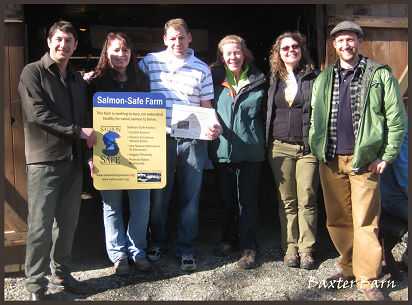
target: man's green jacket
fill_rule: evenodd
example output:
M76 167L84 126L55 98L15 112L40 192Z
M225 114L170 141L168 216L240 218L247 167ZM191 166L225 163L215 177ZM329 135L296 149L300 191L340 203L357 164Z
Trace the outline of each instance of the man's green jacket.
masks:
M360 105L361 115L358 132L355 142L352 166L354 172L363 169L376 159L380 159L389 162L393 161L399 153L406 126L406 112L400 94L399 84L393 75L389 66L379 64L367 58L367 63L361 84L361 98ZM334 77L333 64L322 72L316 79L313 87L311 105L312 109L311 124L309 135L309 143L312 153L322 162L327 162L326 156L327 152L328 130Z

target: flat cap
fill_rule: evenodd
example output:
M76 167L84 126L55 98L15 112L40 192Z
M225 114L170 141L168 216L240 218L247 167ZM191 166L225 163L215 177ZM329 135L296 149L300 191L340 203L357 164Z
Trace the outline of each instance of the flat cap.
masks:
M343 31L348 31L356 33L358 36L359 37L363 37L364 35L364 33L361 27L357 24L351 21L346 20L339 23L331 30L330 35L332 37L337 33Z

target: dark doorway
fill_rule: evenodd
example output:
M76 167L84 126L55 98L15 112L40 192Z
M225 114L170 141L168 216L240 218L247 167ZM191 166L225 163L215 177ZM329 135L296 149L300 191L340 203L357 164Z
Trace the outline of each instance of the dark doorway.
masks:
M130 4L116 4L109 5L97 4L75 5L40 5L24 5L25 18L28 28L28 60L33 61L40 57L46 50L45 40L47 28L55 21L61 19L67 19L85 31L79 31L79 46L74 56L82 58L99 56L101 43L93 44L92 29L97 26L104 26L111 31L120 28L127 28L128 32L133 32L133 28L155 28L162 29L165 22L170 19L180 17L184 18L192 30L200 30L205 31L208 42L205 48L195 51L198 56L208 63L214 62L217 44L219 40L228 34L237 34L244 38L255 56L257 65L264 71L268 72L268 55L272 44L277 36L287 30L298 30L307 36L308 45L316 63L317 58L316 45L315 17L316 5L290 4L292 5L265 4L195 5L170 5L166 4L154 5ZM78 65L89 65L93 68L93 63L85 59ZM137 52L142 55L149 51L157 51L142 48ZM158 39L160 48L163 33L159 32L159 36L152 39Z

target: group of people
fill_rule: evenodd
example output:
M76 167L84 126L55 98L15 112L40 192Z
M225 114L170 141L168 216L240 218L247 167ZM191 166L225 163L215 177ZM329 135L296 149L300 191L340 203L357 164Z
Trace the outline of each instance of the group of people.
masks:
M317 194L320 182L323 191L329 234L340 256L338 272L328 280L355 279L367 299L376 300L384 299L382 293L370 283L381 274L382 248L378 235L380 210L379 177L399 153L406 128L406 116L397 81L388 66L379 64L360 54L359 49L364 33L357 23L346 21L337 24L330 33L339 60L321 72L315 69L307 48L304 36L298 32L285 32L276 38L270 52L270 76L265 76L254 63L254 58L244 39L237 35L227 35L218 43L216 60L210 67L196 56L189 46L192 40L191 33L185 21L179 18L166 21L163 39L166 50L150 53L137 63L132 42L125 33L113 32L107 34L96 69L83 77L70 66L69 61L78 44L76 30L70 22L60 20L50 27L47 39L49 50L39 61L29 64L23 69L19 86L24 116L28 188L28 230L25 267L27 288L31 301L44 299L47 286L46 273L50 264L52 276L49 284L80 293L85 286L72 277L68 265L79 212L82 181L82 160L87 160L93 177L93 163L89 157L97 136L92 129L91 98L96 91L147 91L163 93L166 98L167 184L165 188L153 190L127 190L129 198L129 219L123 219L122 190L101 190L107 254L117 275L129 274L132 265L140 271L150 271L152 263L160 259L168 249L168 214L173 188L177 190L178 199L174 208L178 210L176 252L182 271L196 271L194 242L198 231L199 197L202 185L203 170L209 158L213 163L217 179L217 190L223 211L221 237L214 254L224 256L240 251L238 266L244 270L256 267L258 199L263 161L268 160L273 173L278 200L282 248L285 266L312 269L316 267L315 252L317 221ZM209 140L177 138L170 135L173 103L215 109L219 123L209 127L208 134Z

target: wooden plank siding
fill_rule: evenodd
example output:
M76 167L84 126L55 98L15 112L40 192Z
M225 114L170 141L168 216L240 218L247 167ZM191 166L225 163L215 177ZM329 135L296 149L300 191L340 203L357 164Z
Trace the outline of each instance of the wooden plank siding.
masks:
M373 16L374 18L385 17L408 17L408 4L396 3L389 3L362 4L345 4L327 5L327 15L330 16Z
M352 15L351 19L362 27L381 28L403 28L408 29L408 21L407 17L387 17L365 16L358 16ZM336 24L345 19L341 17L332 17L329 23Z
M401 76L408 64L408 6L404 4L391 5L387 4L378 4L374 5L328 5L326 10L327 12L327 33L325 65L331 64L335 62L337 57L329 35L330 30L339 22L343 20L352 20L358 23L363 29L365 33L364 40L360 48L360 53L376 61L390 66L396 78L400 79Z
M360 53L380 63L389 65L392 69L395 77L399 79L405 68L408 64L408 33L407 29L394 29L372 28L363 28L365 35L364 41L362 43L360 49ZM328 37L326 49L326 64L331 64L335 62L337 58L335 51L332 44L332 40ZM329 26L328 28L329 32L334 26Z
M403 72L399 80L400 86L401 95L403 96L407 95L408 83L408 65Z
M5 23L5 60L4 73L5 77L4 106L5 158L5 183L4 228L5 246L13 246L25 243L27 228L26 220L27 218L27 190L24 147L24 136L21 107L21 102L17 90L17 86L20 74L24 66L24 39L25 27L24 23L16 22Z

